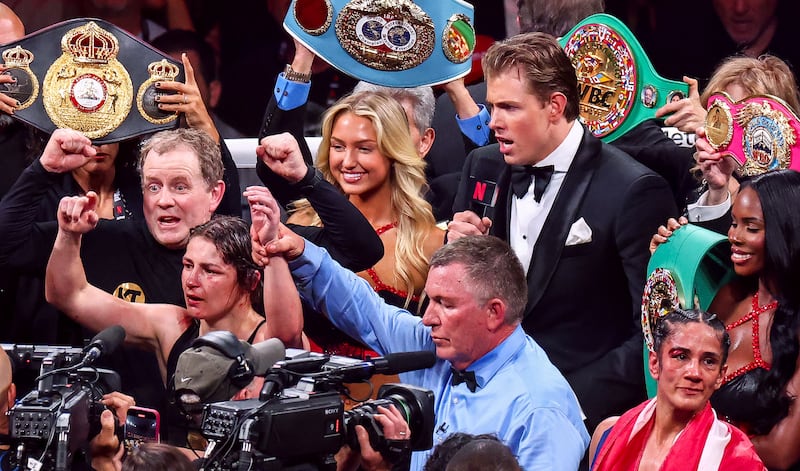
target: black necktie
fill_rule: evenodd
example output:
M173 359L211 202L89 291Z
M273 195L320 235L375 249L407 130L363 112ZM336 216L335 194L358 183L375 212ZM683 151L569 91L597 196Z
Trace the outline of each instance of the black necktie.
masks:
M512 167L512 175L511 179L513 194L519 198L523 198L528 191L532 176L534 179L534 198L536 202L540 202L542 196L551 179L554 172L554 165L537 167L529 166L518 166L516 165Z
M474 371L461 371L454 369L456 368L451 367L452 377L451 381L453 386L463 383L465 383L471 392L475 392L477 387L477 383Z

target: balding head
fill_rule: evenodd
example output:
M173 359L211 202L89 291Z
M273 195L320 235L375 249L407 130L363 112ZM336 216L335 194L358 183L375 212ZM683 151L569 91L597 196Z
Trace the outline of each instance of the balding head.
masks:
M6 44L21 39L25 34L25 29L23 24L19 17L14 12L11 8L0 2L0 44Z

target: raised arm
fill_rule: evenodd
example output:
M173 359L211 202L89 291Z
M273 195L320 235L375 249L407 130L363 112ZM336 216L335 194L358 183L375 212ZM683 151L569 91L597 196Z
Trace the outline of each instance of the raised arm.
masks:
M344 194L330 183L314 168L307 165L303 160L301 150L295 137L288 132L263 138L257 150L259 160L266 164L273 172L299 188L299 193L307 198L322 221L323 227L290 226L300 235L329 251L331 257L345 267L356 272L369 268L383 257L383 244L370 224L357 208L351 204Z
M76 131L68 129L57 129L52 133L40 158L32 163L20 176L0 203L0 234L4 234L0 241L0 266L11 267L21 271L38 275L43 274L56 232L56 223L37 223L42 206L47 201L49 189L63 181L63 174L80 167L88 162L97 154L87 137Z
M167 311L174 306L130 303L101 290L88 283L80 256L81 241L84 234L92 230L100 219L94 209L97 203L97 195L91 191L85 196L65 197L60 201L57 216L59 228L47 268L45 283L47 301L76 321L91 330L99 331L116 324L120 325L126 330L126 342L155 350L159 344L150 318L155 318L157 310L161 322L169 325L168 316L163 311L166 307Z
M271 255L264 267L263 294L264 310L267 321L268 337L277 337L288 347L303 348L303 317L300 298L289 270L287 260L281 255ZM254 252L266 253L264 247L277 238L280 224L280 211L277 203L265 187L250 186L243 193L250 207L251 221L251 238ZM261 258L255 258L256 263L261 262Z
M164 94L157 97L159 109L169 112L183 113L187 125L192 128L203 130L219 144L220 136L204 103L195 79L193 66L184 52L181 57L185 72L185 82L169 81L158 82L158 88L163 91L174 92L170 94Z

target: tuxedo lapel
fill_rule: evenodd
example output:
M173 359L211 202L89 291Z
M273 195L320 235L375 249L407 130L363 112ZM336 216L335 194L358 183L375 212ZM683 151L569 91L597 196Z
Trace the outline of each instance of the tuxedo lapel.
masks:
M547 216L534 248L533 256L528 272L529 299L527 304L526 315L536 306L546 289L555 271L556 266L561 256L568 233L575 220L598 163L601 141L591 138L588 130L584 129L584 137L551 209Z

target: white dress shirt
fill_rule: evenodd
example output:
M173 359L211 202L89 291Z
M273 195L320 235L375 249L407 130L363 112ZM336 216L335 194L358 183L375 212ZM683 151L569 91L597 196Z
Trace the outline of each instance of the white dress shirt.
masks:
M533 194L534 179L532 179L528 191L523 197L519 198L512 194L511 211L509 231L509 243L521 261L527 276L535 245L544 223L551 209L569 168L577 152L583 137L583 129L579 121L575 120L567 136L554 151L534 166L541 166L554 165L554 171L552 177L539 202L535 201Z

